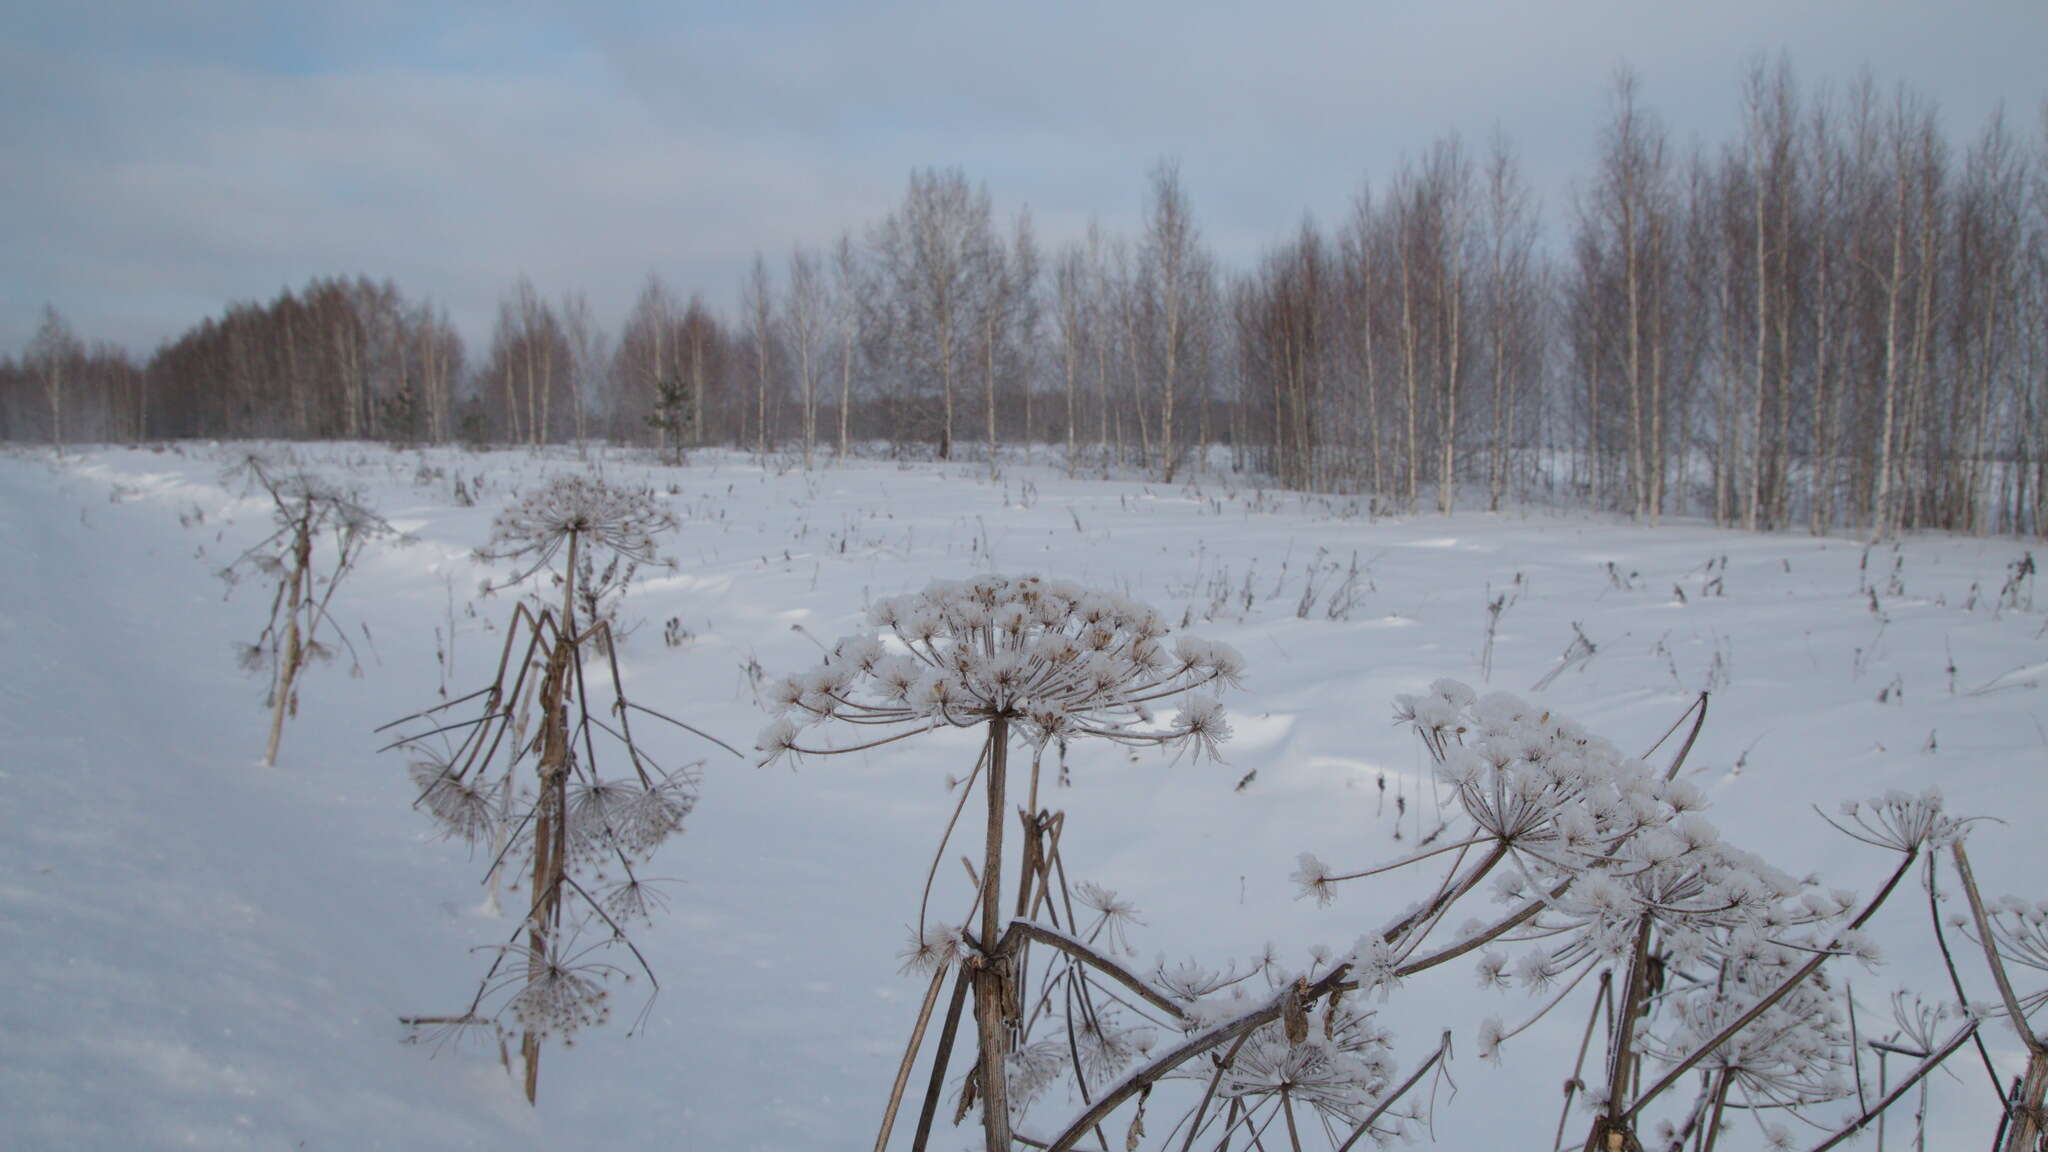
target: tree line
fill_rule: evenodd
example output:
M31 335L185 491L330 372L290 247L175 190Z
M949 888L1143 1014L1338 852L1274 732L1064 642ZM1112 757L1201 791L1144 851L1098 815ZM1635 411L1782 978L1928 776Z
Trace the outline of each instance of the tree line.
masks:
M817 461L879 442L895 453L998 462L1005 444L1059 445L1071 467L1133 467L1172 483L1191 465L1230 466L1293 488L1357 493L1390 510L1501 504L1537 488L1650 522L1677 513L1755 529L2041 533L2048 517L2048 104L2033 130L2015 130L2000 113L1960 145L1945 137L1931 101L1864 77L1843 90L1801 90L1788 63L1756 62L1741 77L1736 138L1680 148L1625 70L1614 81L1592 168L1547 228L1513 144L1498 136L1479 149L1449 135L1359 191L1339 221L1303 220L1247 268L1224 268L1205 241L1177 164L1152 168L1136 235L1089 232L1052 250L1039 244L1028 208L999 219L988 191L955 168L913 171L901 202L881 220L779 258L757 255L729 308L680 296L652 275L614 334L577 292L550 299L523 278L503 297L489 346L473 357L441 308L370 279L323 279L203 321L139 363L119 348L83 342L54 309L20 356L0 361L0 439L113 441L199 436L545 443L600 437L651 444L672 457L714 443Z

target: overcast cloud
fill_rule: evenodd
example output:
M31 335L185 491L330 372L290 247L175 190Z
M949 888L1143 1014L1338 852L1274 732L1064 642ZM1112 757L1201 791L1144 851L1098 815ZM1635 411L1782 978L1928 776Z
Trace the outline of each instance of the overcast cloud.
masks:
M1178 156L1203 231L1228 264L1242 265L1308 215L1334 219L1360 187L1450 130L1479 145L1498 127L1519 146L1553 231L1592 156L1613 69L1626 60L1677 142L1729 140L1736 129L1739 73L1756 53L1788 53L1803 89L1843 85L1866 67L1882 83L1904 82L1939 104L1952 141L1966 141L2002 102L2017 133L2038 141L2048 53L2048 3L2036 0L1933 4L1839 0L1666 4L1604 0L1568 3L1092 4L339 4L312 9L237 0L190 4L95 2L8 7L0 26L0 350L19 351L48 300L83 333L144 352L231 301L264 298L316 275L367 273L443 303L470 339L485 336L498 297L523 273L549 294L580 288L612 326L650 271L725 308L752 253L827 241L888 211L915 165L958 165L987 185L1004 217L1028 203L1043 240L1069 240L1093 217L1122 232L1134 226L1147 170L1159 156Z

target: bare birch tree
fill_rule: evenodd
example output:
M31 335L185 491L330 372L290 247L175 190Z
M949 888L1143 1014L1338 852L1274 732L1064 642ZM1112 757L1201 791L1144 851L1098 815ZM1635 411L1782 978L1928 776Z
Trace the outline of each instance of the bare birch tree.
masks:
M83 355L82 345L66 320L51 305L46 305L40 325L30 345L27 359L39 384L48 407L51 442L61 455L63 445L63 403L73 363Z
M1179 463L1181 434L1175 426L1186 362L1189 355L1199 281L1208 274L1198 229L1192 218L1177 160L1163 160L1153 169L1139 258L1138 288L1142 303L1135 299L1131 305L1150 322L1159 403L1158 466L1163 479L1172 484Z
M1516 433L1515 418L1520 394L1533 367L1536 296L1533 268L1536 228L1528 190L1516 154L1504 136L1496 134L1486 169L1487 331L1491 418L1487 472L1488 510L1499 511L1509 488L1510 447Z
M751 353L755 398L754 426L756 455L765 462L770 441L769 428L769 395L772 357L774 353L774 308L769 277L764 258L757 252L748 278L743 298L746 313L748 346Z
M827 305L826 292L817 257L799 247L792 251L783 306L785 326L794 358L801 410L800 423L803 463L807 471L812 467L817 437L817 397L819 372L822 367Z
M861 339L863 304L861 298L864 287L861 268L850 234L842 233L835 247L833 257L833 310L839 333L839 383L837 456L843 459L849 451L849 425L852 402L854 356Z

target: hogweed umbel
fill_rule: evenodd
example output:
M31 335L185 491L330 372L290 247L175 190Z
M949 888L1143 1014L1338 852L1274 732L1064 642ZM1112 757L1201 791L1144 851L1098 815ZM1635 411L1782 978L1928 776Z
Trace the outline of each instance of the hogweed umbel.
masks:
M334 652L326 636L349 651L352 673L359 673L352 642L329 608L336 590L373 540L393 535L395 530L365 504L358 493L303 470L297 470L252 453L229 470L229 478L261 491L271 504L272 531L219 573L231 587L251 571L275 586L269 617L255 642L239 647L238 660L248 672L268 672L270 683L266 701L272 713L264 764L275 767L285 720L298 714L300 676L309 662L330 659ZM327 562L323 570L318 559L323 551Z
M1027 917L1050 902L1059 816L1038 811L1040 771L1046 751L1089 739L1213 754L1230 731L1220 705L1208 691L1237 683L1243 662L1230 647L1184 636L1168 643L1169 628L1153 609L1120 595L1033 576L985 575L962 581L936 581L920 593L879 601L868 614L873 631L839 640L818 668L779 681L769 692L774 717L758 740L759 763L864 751L944 728L980 729L983 744L969 781L981 779L988 808L978 883L979 933L962 928L958 939L921 929L909 954L911 967L935 969L930 993L898 1078L877 1146L884 1145L947 963L963 950L973 989L979 1061L961 1100L960 1113L979 1100L987 1149L1009 1151L1013 1108L1044 1087L1055 1066L1072 1065L1076 1076L1100 1075L1135 1051L1136 1035L1097 1012L1061 1043L1025 1041L1014 952L1026 934L1059 950L1075 965L1122 973L1088 941L1029 922ZM1004 827L1008 820L1009 754L1013 743L1031 752L1022 882L1008 932L1002 912ZM1097 893L1098 929L1117 939L1130 907ZM1072 899L1061 881L1065 914L1072 930ZM929 1092L921 1128L927 1131L935 1098ZM1170 720L1156 714L1168 701L1179 705ZM939 1050L951 1051L948 1029Z
M659 983L623 927L661 903L637 870L682 826L697 800L694 767L663 769L632 734L632 714L652 715L704 737L698 729L630 701L623 690L609 613L592 614L596 600L585 582L594 554L635 565L656 561L655 534L674 528L674 518L655 496L581 475L564 475L522 497L499 515L479 558L516 564L509 587L550 572L559 584L560 602L516 605L494 678L484 688L384 726L402 729L392 746L410 749L418 802L448 835L490 853L493 893L504 865L529 883L523 923L498 951L464 1014L413 1019L414 1024L488 1024L520 1032L526 1095L536 1098L540 1042L608 1019L608 982L628 978L625 967L600 957L610 949L623 949L654 991ZM586 658L603 659L610 676L601 682ZM448 722L452 709L477 705L476 715ZM572 944L588 932L592 943Z

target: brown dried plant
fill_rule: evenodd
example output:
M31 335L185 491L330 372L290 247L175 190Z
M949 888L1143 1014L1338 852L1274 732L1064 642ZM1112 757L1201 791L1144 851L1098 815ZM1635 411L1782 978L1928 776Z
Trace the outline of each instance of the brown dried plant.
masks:
M1229 733L1218 704L1195 690L1234 682L1242 667L1235 651L1187 636L1168 647L1166 627L1153 610L1124 597L1039 578L988 575L962 582L935 582L922 593L882 601L869 615L878 633L844 638L816 670L783 680L773 692L777 718L759 738L762 760L858 752L947 727L980 730L981 749L925 883L925 905L947 842L977 780L987 801L980 867L969 866L976 894L965 922L934 927L921 906L911 963L932 968L932 981L897 1076L876 1146L885 1147L946 973L956 959L960 966L918 1126L915 1148L926 1146L967 992L973 990L977 1060L955 1109L956 1122L979 1103L987 1149L1009 1151L1015 1115L1066 1063L1086 1089L1089 1075L1127 1060L1135 1036L1092 999L1104 978L1176 1021L1181 1009L1103 953L1095 937L1118 926L1124 914L1111 896L1099 894L1092 929L1081 929L1056 848L1064 816L1038 807L1043 757L1075 740L1100 739L1128 745L1184 747L1206 755ZM1010 755L1014 744L1031 753L1020 875L1013 916L1004 915L1004 828L1010 820ZM1054 992L1081 1006L1061 1045L1033 1043L1031 1029ZM1026 1005L1024 975L1031 941L1056 950L1061 976ZM851 726L859 735L844 745L805 732L823 726ZM1152 705L1184 697L1180 713L1164 724L1154 719Z
M1714 1149L1727 1112L1757 1117L1774 1148L1792 1140L1775 1115L1807 1122L1825 1135L1814 1152L1835 1147L1877 1119L1977 1035L1981 1012L1950 1029L1939 1004L1869 1048L1910 1055L1919 1063L1883 1097L1866 1095L1852 999L1827 965L1838 958L1875 959L1863 928L1918 860L1953 855L1975 917L1964 929L1984 945L2008 1015L2021 1025L2043 997L2013 993L2004 968L2041 959L2041 906L2008 901L1984 912L1960 844L1970 822L1947 816L1937 795L1893 795L1845 808L1840 830L1893 856L1888 877L1868 900L1793 879L1729 845L1697 813L1705 798L1678 773L1706 717L1705 696L1690 711L1695 723L1668 769L1660 772L1554 714L1500 694L1483 699L1448 680L1400 701L1398 716L1416 729L1452 796L1454 834L1399 861L1343 875L1308 855L1296 875L1305 895L1327 903L1339 884L1432 866L1444 869L1398 917L1360 938L1355 948L1292 976L1265 961L1271 993L1263 999L1204 999L1243 976L1188 968L1154 974L1147 986L1179 1004L1186 1037L1083 1095L1088 1107L1061 1128L1028 1141L1053 1152L1107 1142L1102 1130L1123 1111L1127 1150L1143 1141L1147 1101L1166 1080L1193 1077L1207 1088L1170 1131L1166 1147L1261 1145L1276 1124L1291 1152L1320 1137L1341 1151L1400 1132L1393 1108L1448 1058L1449 1032L1396 1084L1390 1044L1359 1003L1399 995L1407 983L1453 960L1477 954L1482 985L1519 984L1540 1002L1528 1019L1511 1027L1489 1018L1479 1029L1479 1056L1497 1060L1502 1046L1590 986L1590 1009L1556 1133L1536 1137L1545 1147L1562 1147L1573 1101L1593 1107L1586 1151ZM2040 1118L2036 1060L2007 1095L2006 1149L2031 1148ZM1448 931L1454 908L1486 890L1508 908ZM1697 1077L1700 1089L1688 1106L1670 1098L1679 1083ZM1857 1107L1845 1120L1829 1113L1846 1099Z
M408 1024L449 1034L481 1027L496 1032L503 1054L508 1034L518 1032L526 1098L536 1099L541 1041L607 1020L610 985L643 975L650 1005L659 983L625 927L660 902L639 870L666 839L680 831L697 798L695 765L663 769L632 734L633 713L654 717L732 750L690 725L629 700L622 685L609 612L589 620L592 590L582 585L594 553L632 566L656 561L655 536L675 528L674 518L654 496L577 474L554 478L501 513L479 558L516 564L510 587L546 574L558 582L559 602L515 606L495 674L484 688L385 725L401 733L389 746L408 749L418 802L448 834L492 855L486 882L494 887L507 863L528 898L520 925L495 953L466 1010L453 1016L407 1017ZM632 968L610 958L623 950ZM585 665L599 661L606 677Z
M275 766L285 720L299 712L299 678L309 662L331 660L335 643L348 650L352 676L361 674L352 642L329 610L334 593L373 540L394 534L389 524L367 508L355 492L251 453L229 470L229 479L261 492L271 503L272 531L219 573L231 588L250 572L275 586L268 619L255 642L238 646L238 658L245 670L268 673L269 687L265 702L273 714L263 763Z

